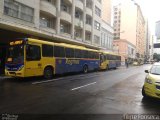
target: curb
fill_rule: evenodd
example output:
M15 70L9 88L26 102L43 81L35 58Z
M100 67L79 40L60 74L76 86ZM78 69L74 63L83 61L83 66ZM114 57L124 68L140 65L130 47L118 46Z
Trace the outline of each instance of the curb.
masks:
M7 76L2 75L0 75L0 80L10 78L12 78Z

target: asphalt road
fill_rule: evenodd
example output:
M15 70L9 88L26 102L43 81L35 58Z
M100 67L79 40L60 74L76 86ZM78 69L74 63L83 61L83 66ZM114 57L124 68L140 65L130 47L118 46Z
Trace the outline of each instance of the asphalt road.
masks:
M11 79L0 78L0 113L2 114L6 113L11 114L49 114L56 114L60 115L62 114L66 115L70 114L97 115L104 115L109 114L113 116L117 114L121 115L128 114L156 114L160 113L160 101L155 99L150 99L146 100L142 98L141 91L146 73L144 73L144 69L149 69L152 65L144 65L140 66L125 68L122 67L116 70L102 71L98 72L94 72L86 74L81 74L71 75L59 76L51 80L45 80L42 78L30 78L22 80L13 78Z

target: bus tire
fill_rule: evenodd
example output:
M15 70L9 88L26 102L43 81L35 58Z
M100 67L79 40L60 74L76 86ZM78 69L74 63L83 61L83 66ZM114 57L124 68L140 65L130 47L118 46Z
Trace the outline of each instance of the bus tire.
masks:
M83 73L88 73L88 66L86 65L84 65L83 69Z
M45 79L49 79L53 78L53 68L51 67L46 67L44 70L44 77Z

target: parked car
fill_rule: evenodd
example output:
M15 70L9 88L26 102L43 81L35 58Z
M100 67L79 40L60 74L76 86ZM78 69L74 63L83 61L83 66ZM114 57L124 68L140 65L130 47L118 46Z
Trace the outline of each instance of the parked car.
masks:
M139 64L139 63L135 61L136 62L133 62L134 67L135 66L138 66Z
M149 96L152 97L156 98L160 98L160 63L154 63L151 68L150 70L145 70L145 71L147 74L145 80L144 85L142 89L142 95L145 97Z

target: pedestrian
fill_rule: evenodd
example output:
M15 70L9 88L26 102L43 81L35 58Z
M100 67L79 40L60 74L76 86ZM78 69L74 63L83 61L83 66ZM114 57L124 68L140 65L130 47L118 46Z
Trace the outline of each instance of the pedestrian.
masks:
M128 60L126 58L125 61L126 68L128 68Z

